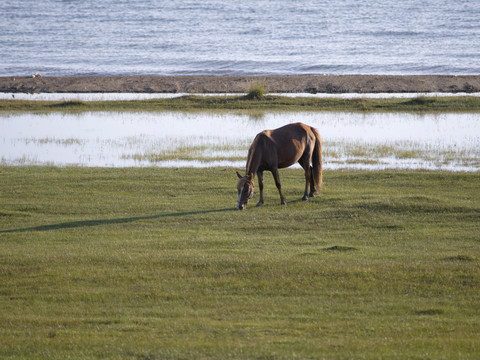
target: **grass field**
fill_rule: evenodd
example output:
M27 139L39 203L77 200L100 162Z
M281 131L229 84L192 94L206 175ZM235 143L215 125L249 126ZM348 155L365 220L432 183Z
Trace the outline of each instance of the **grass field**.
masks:
M480 97L471 96L443 97L385 98L374 99L366 98L351 98L347 99L335 98L326 98L290 97L269 95L260 97L238 96L184 96L175 98L126 101L50 101L22 100L0 100L0 111L7 112L27 111L44 113L53 112L69 112L74 113L92 111L159 111L170 110L187 111L210 110L218 112L224 110L267 111L331 111L354 112L372 112L376 111L391 112L419 112L423 113L454 112L480 112Z
M298 170L283 170L280 174L288 205L282 208L271 176L265 176L265 207L253 208L256 198L246 212L233 211L236 200L234 169L214 168L209 169L0 167L0 359L209 359L307 359L478 359L480 350L480 184L478 173L407 172L325 172L323 194L307 202L299 201L303 193L303 173Z

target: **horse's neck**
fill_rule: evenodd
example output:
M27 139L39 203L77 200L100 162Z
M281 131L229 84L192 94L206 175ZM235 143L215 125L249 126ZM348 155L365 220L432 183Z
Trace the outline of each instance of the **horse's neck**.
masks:
M249 150L247 163L246 168L246 174L248 175L253 174L253 176L255 176L261 164L262 154L262 147L256 142Z

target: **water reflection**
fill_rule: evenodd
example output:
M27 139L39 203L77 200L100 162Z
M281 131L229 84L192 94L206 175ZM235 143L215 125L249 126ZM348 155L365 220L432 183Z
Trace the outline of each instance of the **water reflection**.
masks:
M302 121L319 129L324 141L323 151L326 169L344 168L367 169L400 168L419 168L460 171L480 171L480 114L451 114L429 115L382 113L363 114L355 113L293 113L237 114L164 112L160 113L128 113L94 112L78 114L22 114L4 115L0 117L0 162L4 165L50 165L65 166L70 165L112 167L149 166L175 167L186 166L227 166L244 167L248 148L255 135L262 130L276 128L288 123Z

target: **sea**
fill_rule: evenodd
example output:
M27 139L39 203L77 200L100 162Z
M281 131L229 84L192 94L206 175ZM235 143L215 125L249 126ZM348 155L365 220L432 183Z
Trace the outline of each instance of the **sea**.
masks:
M45 76L102 75L241 75L356 74L418 75L433 74L464 75L480 74L480 0L474 0L302 0L203 0L199 1L189 0L164 1L159 0L0 0L0 76L29 76L37 72Z

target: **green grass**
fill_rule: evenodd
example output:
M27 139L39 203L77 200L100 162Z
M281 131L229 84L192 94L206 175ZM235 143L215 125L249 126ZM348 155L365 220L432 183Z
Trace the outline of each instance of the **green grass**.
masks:
M264 83L262 82L259 82L252 84L249 88L245 97L246 99L251 100L259 100L263 98L266 93L266 88Z
M477 173L409 172L326 172L323 194L305 203L299 200L303 193L303 173L298 170L283 170L280 174L288 205L282 208L271 176L265 176L265 207L233 212L236 199L234 169L173 169L141 168L111 169L36 167L0 167L0 359L184 359L188 358L279 359L327 358L332 359L477 359L480 352L480 178Z
M480 97L432 97L377 99L357 98L349 99L327 98L293 98L281 96L253 96L259 91L252 88L252 96L185 96L171 99L161 99L126 101L51 101L19 100L0 100L0 111L7 112L17 111L46 112L127 111L153 111L176 110L182 111L205 110L219 111L223 110L272 111L342 111L365 112L381 111L388 112L476 112L480 111Z

